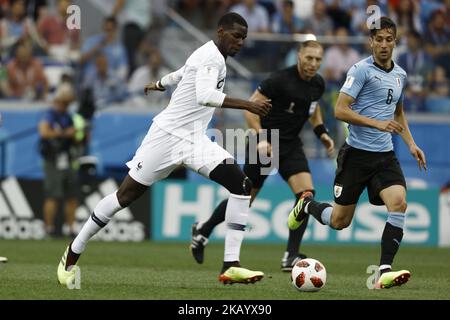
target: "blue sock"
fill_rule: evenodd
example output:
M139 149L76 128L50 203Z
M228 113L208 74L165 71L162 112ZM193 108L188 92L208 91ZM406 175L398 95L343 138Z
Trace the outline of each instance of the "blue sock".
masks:
M387 223L389 223L393 226L402 229L404 229L405 218L405 214L403 213L390 212L388 215Z
M331 217L333 209L333 207L328 207L322 212L321 217L321 219L323 223L330 226L331 221Z

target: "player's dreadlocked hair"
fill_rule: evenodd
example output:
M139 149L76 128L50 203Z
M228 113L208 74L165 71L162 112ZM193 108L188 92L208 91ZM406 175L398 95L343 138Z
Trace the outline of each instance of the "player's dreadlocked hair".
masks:
M248 25L245 19L240 15L236 13L232 12L231 12L222 16L218 23L218 27L222 27L225 29L231 29L235 23L236 23L247 28L248 28Z
M396 25L390 18L382 16L379 20L374 21L370 29L370 35L371 37L375 37L378 31L385 29L392 29L395 37L397 34L397 29Z

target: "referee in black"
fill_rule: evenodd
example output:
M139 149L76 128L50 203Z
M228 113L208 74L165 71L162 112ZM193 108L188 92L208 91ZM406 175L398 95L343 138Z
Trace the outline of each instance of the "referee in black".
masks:
M249 127L259 133L265 129L270 134L261 134L258 138L257 150L247 150L251 152L272 157L278 157L278 170L283 179L287 182L296 198L295 204L303 193L307 191L314 193L314 188L312 178L299 135L305 123L309 120L317 136L322 142L330 157L334 154L334 142L330 137L323 123L322 116L318 102L325 91L325 81L317 72L320 68L324 51L320 43L316 41L306 41L300 45L298 53L298 63L288 68L275 72L262 82L250 99L251 101L272 99L272 111L263 118L245 111L245 117ZM191 251L197 263L202 263L204 256L204 248L215 226L224 221L227 202L226 200L218 205L213 214L207 222L193 224L192 231ZM290 230L287 248L281 262L282 271L290 272L297 261L306 257L304 254L299 253L300 244L307 225L307 220L301 227L294 231ZM243 170L253 183L252 196L252 203L268 175L263 174L265 168L270 167L270 163L266 165L262 164L259 157L257 163L249 163L249 156ZM270 129L279 129L279 154L275 154L276 148L272 151Z

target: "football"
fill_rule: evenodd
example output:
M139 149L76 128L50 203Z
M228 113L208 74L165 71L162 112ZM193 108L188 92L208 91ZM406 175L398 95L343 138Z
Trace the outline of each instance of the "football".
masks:
M323 264L320 261L310 258L299 260L293 268L291 273L292 281L293 286L300 291L307 292L314 292L318 291L325 286L326 282L326 270Z

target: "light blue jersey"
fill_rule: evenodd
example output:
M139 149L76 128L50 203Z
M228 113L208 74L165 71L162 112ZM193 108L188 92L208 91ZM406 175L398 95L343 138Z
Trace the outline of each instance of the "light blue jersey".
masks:
M407 74L402 68L395 64L393 70L387 71L374 64L374 58L371 56L355 64L349 71L347 75L347 79L340 92L352 96L355 100L351 107L353 111L365 117L380 120L393 120L397 103L403 101L403 90L406 83ZM392 135L374 128L349 124L349 136L346 143L355 148L375 152L387 152L393 150Z

